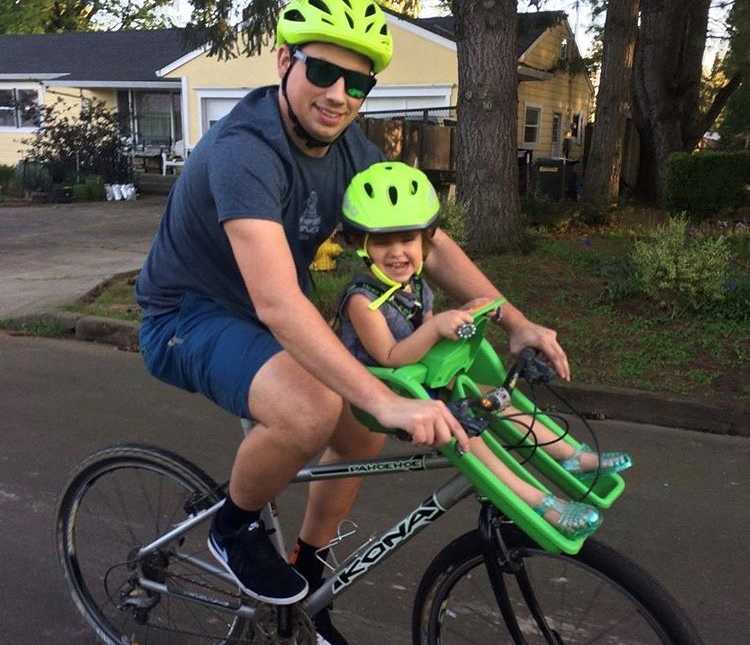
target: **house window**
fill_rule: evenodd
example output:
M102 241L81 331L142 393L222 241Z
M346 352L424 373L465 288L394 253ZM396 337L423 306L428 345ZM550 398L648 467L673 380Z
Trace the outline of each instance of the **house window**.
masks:
M562 115L559 113L554 113L552 119L552 128L551 137L554 144L560 143L561 137L561 131Z
M145 146L170 146L176 141L182 138L180 110L181 106L179 94L163 92L140 92L134 94L135 119L138 143Z
M0 89L0 127L15 128L32 128L38 126L38 93L36 90L24 89Z
M563 64L568 61L568 54L569 44L567 39L563 38L560 44L560 60Z
M541 109L539 108L526 106L524 130L524 143L529 144L536 144L539 140L539 130L541 122Z
M571 131L571 136L575 141L580 143L582 136L581 117L581 113L575 113L572 118L570 133Z

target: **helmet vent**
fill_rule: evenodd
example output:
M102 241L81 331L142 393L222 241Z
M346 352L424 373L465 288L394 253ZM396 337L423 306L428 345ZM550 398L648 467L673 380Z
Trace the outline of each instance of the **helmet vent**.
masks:
M418 188L418 184L417 182L413 180L411 183L411 194L414 195L416 194Z
M305 22L305 17L298 9L293 9L288 11L283 15L286 20L297 22Z
M369 33L370 29L373 27L374 23L375 22L370 22L365 29L365 33Z
M398 201L398 191L396 187L394 186L390 186L388 190L390 200L393 206L396 206Z
M331 12L327 5L321 0L308 0L309 4L326 13L331 15Z
M369 17L370 16L375 15L376 11L374 4L370 3L372 4L369 4L365 11L365 17Z
M348 22L351 29L354 29L354 22L351 16L348 12L344 12Z
M386 24L383 24L383 25L380 30L380 34L384 36L387 36L388 34L388 28Z
M369 197L372 198L374 195L374 191L372 185L368 182L364 183L364 188Z
M341 0L351 9L352 7L350 1L351 0Z
M321 22L323 22L330 25L335 26L333 22L330 20L326 18L321 18Z

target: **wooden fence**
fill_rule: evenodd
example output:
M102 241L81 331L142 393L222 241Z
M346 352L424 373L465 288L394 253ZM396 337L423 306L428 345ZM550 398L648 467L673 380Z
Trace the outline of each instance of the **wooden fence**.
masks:
M456 134L454 121L446 120L441 124L410 119L398 118L389 119L364 117L359 120L359 124L368 138L381 149L389 160L396 160L419 167L430 179L440 192L444 192L455 183L456 159ZM531 151L518 149L519 175L519 192L524 195L529 188L532 159Z

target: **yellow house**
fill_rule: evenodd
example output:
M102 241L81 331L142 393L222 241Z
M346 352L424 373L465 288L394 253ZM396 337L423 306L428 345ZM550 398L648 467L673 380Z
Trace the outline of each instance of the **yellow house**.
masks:
M193 49L186 44L182 28L150 31L92 32L0 36L0 164L14 164L23 157L24 141L37 130L35 105L42 104L51 105L59 99L68 107L78 110L83 101L100 100L118 112L123 128L140 148L167 146L181 137L180 95L181 89L179 80L159 78L154 72Z
M124 126L141 148L168 147L179 140L188 152L212 124L229 112L246 93L256 87L277 83L274 51L268 49L253 59L243 56L226 61L208 57L206 48L188 50L176 29L159 31L67 34L44 36L0 36L0 51L25 39L37 39L38 46L51 53L54 47L43 39L56 40L57 53L54 71L50 59L43 65L29 63L28 44L9 61L0 61L0 163L14 163L21 157L19 140L34 130L34 123L24 119L23 105L36 101L49 102L53 96L65 95L71 100L99 97L118 109ZM580 58L564 12L539 12L519 15L519 53L518 148L533 151L534 155L581 157L585 125L591 113L594 95L588 75L570 63ZM394 40L395 55L392 65L378 77L378 83L363 106L363 112L376 117L413 108L444 110L457 104L458 73L452 17L411 19L388 11L387 18ZM88 59L99 62L95 79L91 70L68 72L68 50L59 46L67 37L80 48L87 39ZM13 116L8 107L9 91L15 93L17 107ZM118 69L117 62L130 70Z

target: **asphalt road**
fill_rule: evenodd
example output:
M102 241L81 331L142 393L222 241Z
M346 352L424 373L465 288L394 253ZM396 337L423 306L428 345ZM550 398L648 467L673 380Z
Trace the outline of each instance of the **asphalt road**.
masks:
M54 552L53 527L56 500L72 467L91 451L123 439L167 446L200 464L217 479L225 478L240 432L237 421L197 396L181 393L148 377L137 355L120 352L110 347L67 341L0 336L0 554L0 642L12 645L85 645L97 642L67 596ZM594 424L604 446L627 448L637 460L623 498L608 513L599 537L635 560L662 582L688 611L709 645L746 645L750 634L750 547L746 537L750 531L750 440L614 422ZM476 525L474 502L467 501L336 602L336 621L356 645L408 644L411 599L425 565L447 540ZM362 530L348 545L392 524L420 501L446 474L435 472L368 479L354 517ZM304 503L304 487L296 486L280 499L286 528L294 532Z
M141 268L164 208L164 196L149 196L136 201L102 202L26 206L0 208L0 319L36 312L71 302L113 274Z

